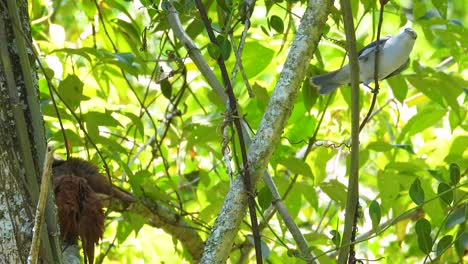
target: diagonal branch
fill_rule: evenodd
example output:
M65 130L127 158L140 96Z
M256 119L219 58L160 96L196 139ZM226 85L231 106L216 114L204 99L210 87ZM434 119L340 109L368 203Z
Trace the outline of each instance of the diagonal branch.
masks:
M242 161L242 172L241 172L244 182L246 192L249 194L248 199L249 214L251 221L251 227L253 235L256 254L256 262L259 264L263 262L262 258L261 243L260 235L256 213L254 193L255 189L251 182L251 176L248 167L246 142L245 141L240 116L238 109L237 100L234 94L233 88L229 79L228 73L224 62L224 58L219 54L217 60L226 89L226 94L227 92L229 106L228 111L231 113L233 122L236 129L237 134L241 151ZM195 4L197 7L210 39L213 44L217 44L217 42L208 17L201 0L195 0Z
M310 252L310 248L307 242L297 226L294 221L290 221L284 220L287 227L290 231L300 250L302 255L306 259L312 259L314 256ZM279 195L276 188L268 172L264 173L263 178L265 182L268 187L272 192L274 196L275 201L274 205L280 214L283 219L289 219L291 218ZM188 36L183 29L178 17L176 13L169 14L169 18L173 19L170 24L177 38L186 38L184 39L179 39L186 45L184 46L188 49L195 47L192 40ZM251 142L251 136L248 132L249 130L248 126L243 119L243 130L246 136L245 140L248 146ZM333 3L331 1L327 1L324 3L327 7L326 12L330 11L329 10L329 6ZM326 14L321 14L317 20L322 19L326 19ZM198 59L203 60L205 59L201 56L197 57L192 57L192 60ZM206 69L200 68L199 69L202 73L206 72ZM198 64L205 64L207 63L202 61ZM213 83L217 83L220 84L217 80ZM172 12L177 12L172 8ZM212 70L208 68L208 72ZM212 73L207 74L212 76ZM205 78L208 75L204 74ZM214 85L213 88L217 89Z
M298 91L305 76L308 64L320 38L332 0L310 0L289 53L283 69L256 135L253 140L248 153L249 168L252 178L253 186L265 172L268 163L276 146L279 142L284 127L291 113ZM243 180L238 176L234 181L230 190L226 197L224 204L207 241L204 254L201 263L224 263L228 257L235 237L239 229L247 207L247 195L244 191Z
M175 35L184 45L188 52L190 57L205 78L209 84L214 90L218 97L221 98L223 103L227 102L227 97L225 93L222 84L218 80L202 55L200 51L196 45L193 41L184 30L179 18L177 11L172 4L168 1L163 1L162 6L167 11L169 24Z

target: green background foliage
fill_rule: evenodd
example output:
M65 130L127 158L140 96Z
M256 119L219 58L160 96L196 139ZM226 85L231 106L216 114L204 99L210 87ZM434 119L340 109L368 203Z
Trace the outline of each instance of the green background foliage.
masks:
M84 1L65 0L57 1L32 0L29 5L34 43L45 69L39 82L40 96L49 141L64 157L66 144L74 155L103 165L92 144L96 144L105 158L116 184L132 191L138 198L153 199L175 209L198 230L203 239L207 237L228 190L230 179L223 156L223 120L226 115L224 104L211 89L168 25L166 12L159 1L124 1L120 0ZM408 263L433 260L450 263L459 261L468 243L466 220L468 149L467 97L468 33L464 24L468 17L464 1L445 0L413 1L390 1L385 7L382 35L395 35L402 26L412 26L418 34L409 69L381 84L376 113L360 135L360 200L361 212L358 236L368 231L378 232L355 247L359 259L379 259L383 263ZM339 242L344 218L349 160L347 141L350 137L350 88L344 86L331 96L318 96L305 79L288 123L268 168L289 211L317 255L335 249ZM254 133L259 124L284 62L305 5L304 1L265 1L257 1L241 57L243 69L236 73L234 91L241 111ZM111 212L108 216L106 233L98 252L103 263L167 263L190 262L191 258L178 241L161 230L145 225L147 220L136 214ZM220 80L221 75L215 59L221 55L229 72L235 68L237 50L244 26L241 22L243 1L209 0L204 2L219 44L211 44L193 1L174 2L184 27ZM343 22L337 1L328 18L327 28L310 64L309 77L339 68L346 60ZM279 217L274 216L262 232L262 239L268 260L274 263L303 263L293 255L296 245ZM379 6L375 1L351 0L359 49L376 38ZM229 128L231 166L239 172L240 151L234 129ZM257 199L259 214L263 214L271 204L272 197L268 189L260 182ZM248 224L244 224L234 243L240 248L250 245L251 231ZM54 95L67 139L63 139L46 76L59 92ZM361 90L361 119L365 116L372 95L364 86ZM243 252L234 248L230 260L235 263ZM320 257L322 263L333 263L334 255ZM398 218L406 212L418 212L409 218ZM389 221L393 224L387 229L378 225ZM246 84L247 80L254 96L250 97Z

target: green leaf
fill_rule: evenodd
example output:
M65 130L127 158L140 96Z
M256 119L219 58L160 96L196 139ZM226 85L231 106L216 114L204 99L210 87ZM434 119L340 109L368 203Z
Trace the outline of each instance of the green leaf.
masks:
M267 260L269 258L270 254L270 249L267 243L265 243L262 239L261 241L261 251L263 259Z
M430 235L431 231L431 225L429 221L427 219L423 218L421 219L420 219L416 222L415 227L416 233L419 235L424 235L422 234Z
M313 151L312 159L307 159L309 160L313 160L313 163L309 163L313 166L313 170L316 184L320 184L321 182L325 180L329 173L327 173L326 166L322 165L327 163L330 159L336 155L336 151L331 151L330 148L318 148Z
M449 185L445 183L440 183L438 187L438 194L440 195L440 199L446 203L448 205L450 205L452 203L453 199L453 191L449 191L451 189ZM442 194L440 194L446 191L447 191L449 192Z
M369 153L368 149L365 149L361 151L359 157L359 168L360 168L365 165L368 164L367 162L369 158ZM347 163L348 169L351 163L351 158L349 155L347 158Z
M337 247L339 247L341 244L341 234L336 230L331 230L333 231L330 231L331 236L332 235L331 241L332 239L333 244Z
M283 20L279 17L275 15L272 15L270 19L270 24L273 29L278 33L282 34L284 31L284 24Z
M259 42L247 41L244 46L244 51L242 55L242 61L244 68L246 74L249 79L254 77L266 69L270 65L274 55L274 51L260 44Z
M291 191L288 195L288 201L286 204L286 206L290 214L293 218L296 218L301 210L302 204L303 206L302 198L302 194L294 185Z
M217 4L226 12L228 13L232 12L230 10L232 6L232 1L228 0L216 0Z
M128 52L124 53L116 53L111 55L119 61L129 66L131 66L135 59L135 55L133 53Z
M117 19L116 24L116 26L119 30L120 31L126 35L127 41L129 41L131 40L135 42L139 42L140 40L140 32L141 30L137 28L137 24L135 23L130 23L126 21L121 19Z
M320 233L312 232L310 233L306 233L304 234L304 238L308 241L314 241L314 244L316 241L318 245L319 244L324 245L329 244L329 237L324 233Z
M133 75L133 76L137 76L140 72L139 73L137 66L133 64L135 57L136 56L132 53L126 52L128 53L117 53L103 52L103 54L102 63L106 64L111 64L117 66L118 68L123 70Z
M393 147L392 145L385 142L378 141L376 142L372 142L366 147L370 150L373 150L377 152L385 152L390 150L394 148Z
M441 256L450 246L452 242L453 238L451 235L447 235L443 237L438 241L436 248L436 256Z
M460 208L458 208L449 215L446 222L445 227L447 229L449 229L456 225L463 223L466 221L466 214L465 212L466 208L464 207Z
M86 115L89 119L89 115L93 116L92 117L97 119L100 120L100 124L101 126L114 127L123 127L119 120L113 117L112 115L113 113L116 114L116 112L108 111L104 112L106 113L91 111L86 114Z
M409 120L404 128L403 128L401 133L396 142L401 142L406 134L410 136L418 133L430 127L436 126L434 125L439 122L446 113L446 109L442 109L439 107L429 107L419 112L415 115Z
M317 89L310 84L309 79L310 78L305 78L302 85L302 93L304 100L304 106L308 112L309 111L310 111L315 104L319 96Z
M106 0L106 5L102 5L105 7L110 7L113 9L118 10L123 13L130 19L134 18L133 17L129 12L129 8L124 5L123 5L121 1L113 0Z
M415 228L418 239L418 243L419 247L425 254L429 254L431 252L433 243L432 239L430 235L431 231L431 225L430 223L427 219L423 218L416 222Z
M213 59L217 60L221 54L221 52L219 46L213 43L209 43L207 47L208 53L212 59Z
M45 68L44 69L44 73L43 71L44 76L48 79L50 79L54 78L54 70L47 67Z
M134 230L129 222L122 220L118 222L116 236L117 240L119 244L124 242L127 238L132 232Z
M83 12L85 13L86 17L91 18L95 16L96 12L96 5L82 4L81 7Z
M360 0L352 0L350 1L351 7L352 15L354 19L357 19L357 17L360 7Z
M419 248L426 254L428 254L431 252L433 243L432 239L430 235L417 235L418 241Z
M392 206L394 202L397 198L399 196L401 187L399 179L399 174L394 173L390 171L379 171L377 177L378 188L380 192L381 198L382 208L388 208Z
M199 214L200 219L201 219L207 222L212 221L216 216L221 207L221 205L219 201L216 200L212 202L207 206L200 211L200 216Z
M406 98L408 91L408 86L405 80L402 76L398 75L397 75L387 79L387 81L390 86L395 97L399 102L403 103Z
M267 259L270 255L270 250L267 244L262 240L260 242L262 254L263 259ZM253 235L250 235L250 234L246 236L247 240L249 241L251 245L254 245L254 239Z
M310 204L313 208L318 209L318 199L317 194L313 186L309 184L305 183L301 183L300 185L295 185L294 187L301 193L303 198L310 203Z
M461 259L464 255L466 247L468 247L468 232L466 231L464 231L458 238L455 242L455 247L456 251L460 257Z
M92 137L96 144L100 144L107 149L113 153L113 152L117 152L119 154L128 155L128 152L118 141L104 137L97 135L99 136Z
M460 116L460 104L458 100L459 96L463 93L462 87L463 88L465 84L459 82L455 77L442 72L437 72L434 76L440 83L434 84L444 88L439 90L445 101L451 108L451 110L455 111Z
M460 179L460 167L455 163L451 163L450 166L450 178L453 185L457 185L459 183Z
M270 97L269 97L267 89L257 82L255 82L252 86L252 90L255 96L254 100L256 100L258 106L260 111L263 112L266 108L268 104L269 100Z
M135 236L137 236L139 231L147 222L148 221L146 217L142 215L130 212L122 212L122 216L124 217L125 221L129 222L131 225L131 226L135 232Z
M270 190L269 190L267 186L265 186L259 190L258 195L258 202L263 211L265 210L271 205L272 201L272 194Z
M385 169L388 170L392 169L401 173L413 174L417 172L425 170L426 169L422 166L425 165L415 161L411 162L391 162L386 165Z
M164 79L161 83L161 90L164 97L170 100L172 95L172 86L170 82L166 79Z
M229 59L231 51L231 45L228 38L225 37L221 35L218 35L216 38L218 46L219 46L221 55L223 59L225 61Z
M44 116L57 117L57 115L55 107L51 104L47 104L42 107L42 112ZM69 114L68 114L67 110L62 107L58 106L57 105L57 109L62 120L69 120L73 122L76 120Z
M314 115L304 115L305 111L302 104L298 104L294 108L290 118L286 127L284 130L284 134L292 144L297 144L302 141L307 142L310 136L316 125L316 120Z
M425 198L424 191L421 186L421 183L419 179L417 177L412 184L409 191L410 196L413 201L414 202L418 205L420 205L423 203Z
M433 78L425 78L420 76L428 75L430 73L425 72L421 72L417 75L411 75L406 77L410 84L422 92L433 101L438 103L438 104L442 106L444 105L443 98L443 97L440 91L440 86L436 85L439 81ZM417 61L413 61L414 64L418 64Z
M446 19L447 17L447 0L432 0L432 4L435 6L439 13L441 15L443 19Z
M346 203L346 199L347 193L346 186L340 182L336 180L331 180L328 182L322 182L319 186L331 199L337 202L343 207Z
M427 8L425 4L422 2L417 1L414 3L413 10L413 14L416 19L418 19L422 17L426 12Z
M146 196L146 191L144 187L144 182L149 179L153 175L147 170L138 170L137 172L133 174L133 176L128 178L128 181L131 187L132 187L133 193L136 197L141 197L144 193ZM153 190L158 188L149 188Z
M80 104L80 103L85 97L82 96L83 88L84 84L76 75L72 74L73 75L68 75L65 79L61 81L58 87L58 92L66 104L70 107L72 111L76 110Z
M194 146L201 146L211 141L221 140L218 136L220 135L213 135L213 131L217 131L217 127L212 126L208 126L197 124L191 124L185 128L189 132L187 136L188 140L187 145L187 149L189 149L193 147Z
M121 126L120 122L111 115L111 112L102 113L102 112L91 111L83 115L86 122L89 122L97 125L98 126L103 126L114 127Z
M370 8L375 6L376 1L368 0L362 0L361 3L363 4L364 8L364 10L369 10Z
M89 57L90 50L89 52L89 48L81 48L77 49L65 48L63 49L59 49L52 51L52 53L59 52L64 52L68 54L78 55L84 58L88 61L91 62L92 60L90 56ZM91 53L91 54L96 55L92 53Z
M137 129L138 133L139 131L141 136L144 136L144 128L143 124L141 120L141 118L134 114L129 112L122 112L120 113L128 117L131 121L131 125L136 126L136 131Z
M449 113L449 119L450 127L453 133L453 129L454 131L458 126L462 124L462 121L460 117L456 112L457 111L451 110Z
M308 164L301 159L299 159L295 157L289 157L282 160L281 159L278 163L283 165L294 173L302 175L308 178L313 179L313 175L311 170Z
M84 141L83 140L80 136L73 131L69 129L65 129L65 133L67 138L67 140L66 144L70 147L83 146ZM64 140L62 131L60 130L57 131L57 132L52 135L51 140L54 140L63 144Z
M370 203L369 208L369 215L371 219L374 232L375 232L379 231L377 229L381 219L381 211L379 203L376 201L374 200Z
M266 36L270 36L269 32L263 25L260 27L262 31Z
M412 145L410 144L393 144L392 146L396 148L405 150L409 153L411 154L415 154L415 152Z
M449 153L445 159L443 160L448 163L457 162L458 162L464 159L465 152L468 147L468 136L458 136L453 140L450 148Z

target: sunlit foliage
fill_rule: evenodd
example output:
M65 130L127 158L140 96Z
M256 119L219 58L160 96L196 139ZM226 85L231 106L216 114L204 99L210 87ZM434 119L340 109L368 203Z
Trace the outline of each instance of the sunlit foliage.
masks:
M159 1L92 0L88 1L63 0L59 1L33 0L29 4L33 38L44 69L40 69L40 96L49 141L64 158L67 146L73 155L104 164L95 147L100 151L116 183L130 190L140 199L153 199L174 209L197 229L205 240L229 189L230 178L223 155L223 130L226 114L224 103L210 87L169 27L166 11ZM402 26L411 26L418 34L410 67L401 74L381 83L375 113L360 135L360 214L358 235L366 239L355 247L357 258L365 260L381 259L381 263L408 263L439 258L444 262L456 263L465 254L468 238L465 228L467 193L468 144L467 101L468 32L463 23L468 17L464 1L390 1L385 7L382 34L396 35ZM330 96L318 96L305 79L288 123L268 168L292 216L305 235L315 254L328 253L320 258L321 263L333 263L335 246L343 225L349 155L350 121L350 89L346 85ZM184 27L218 77L222 81L216 58L220 55L225 59L228 71L235 71L234 90L241 112L255 133L281 70L305 5L305 1L257 1L246 40L242 45L242 69L236 67L236 54L244 27L242 20L242 1L203 1L218 39L219 46L210 43L199 14L192 1L174 2ZM147 220L137 215L113 212L107 219L108 227L100 247L101 260L105 263L165 263L190 262L191 258L177 240L153 227L145 226ZM337 69L347 60L342 16L337 1L329 16L325 32L308 70L310 76ZM268 249L266 255L272 263L303 263L291 253L297 247L280 218L275 215L262 231L262 241ZM376 38L379 6L377 1L352 0L358 47L362 47ZM253 251L244 250L251 247L250 226L244 223L235 242L230 261L235 262L242 257L253 260ZM234 128L228 134L232 167L239 172L240 151ZM271 206L271 194L261 182L257 187L259 215ZM372 95L366 87L361 88L361 118L367 113ZM65 141L51 96L52 91L66 137ZM384 230L378 223L392 223ZM376 237L368 233L376 230Z

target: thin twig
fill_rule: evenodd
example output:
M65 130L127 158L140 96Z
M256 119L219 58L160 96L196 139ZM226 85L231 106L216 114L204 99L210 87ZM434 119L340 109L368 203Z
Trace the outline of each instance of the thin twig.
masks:
M282 131L291 112L292 105L297 95L298 90L304 78L307 67L313 52L316 48L332 1L309 1L285 63L268 105L256 134L249 148L249 166L255 183L261 177L265 175L265 168L276 146L280 140ZM232 242L239 229L246 206L246 198L242 194L244 187L239 177L234 180L233 186L226 196L223 208L219 214L212 231L207 241L202 263L225 262L230 251ZM301 247L301 251L310 252L310 248L305 249ZM226 225L226 221L230 221L230 225Z
M32 245L31 243L30 253L28 259L31 261L28 263L34 264L38 263L38 259L40 248L40 236L44 222L44 213L46 205L49 188L50 175L52 174L51 167L53 159L53 155L54 151L52 150L47 152L43 166L43 171L41 184L38 203L37 205L34 225L33 232Z
M175 35L177 39L181 41L187 50L190 57L207 81L217 95L221 99L223 103L227 102L227 97L224 91L224 88L219 81L204 58L197 46L184 30L179 18L177 11L174 7L170 1L163 1L162 5L163 9L167 10L167 15L169 24Z
M217 60L221 73L228 97L229 106L237 134L241 150L242 162L243 163L242 172L246 191L248 195L248 203L250 215L256 253L256 257L257 263L262 263L261 242L257 219L256 212L254 194L253 195L254 189L251 182L251 177L248 166L246 142L245 142L240 118L238 110L237 103L229 77L224 61L223 57L220 55ZM206 29L211 42L217 44L216 38L212 29L211 24L205 10L201 0L195 0L195 5L196 5Z
M236 63L232 72L231 81L231 85L234 85L235 77L236 79L237 69L239 69L244 80L249 96L252 97L254 96L253 92L245 72L242 63L242 58L241 60L243 48L246 40L247 34L251 24L250 22L250 18L252 14L255 4L256 0L247 0L243 2L243 6L245 14L245 18L243 22L245 26L244 27L239 44L239 46L237 49L232 31L230 35L231 42L234 52L236 56Z
M375 86L373 90L373 95L370 107L368 111L359 128L359 132L361 131L370 119L372 114L373 109L376 103L378 93L379 93L380 86L379 88L378 72L379 64L380 42L381 31L383 20L383 16L384 8L386 1L387 0L382 0L380 1L381 5L379 16L379 20L378 25L376 43L376 49L374 61L374 80Z

